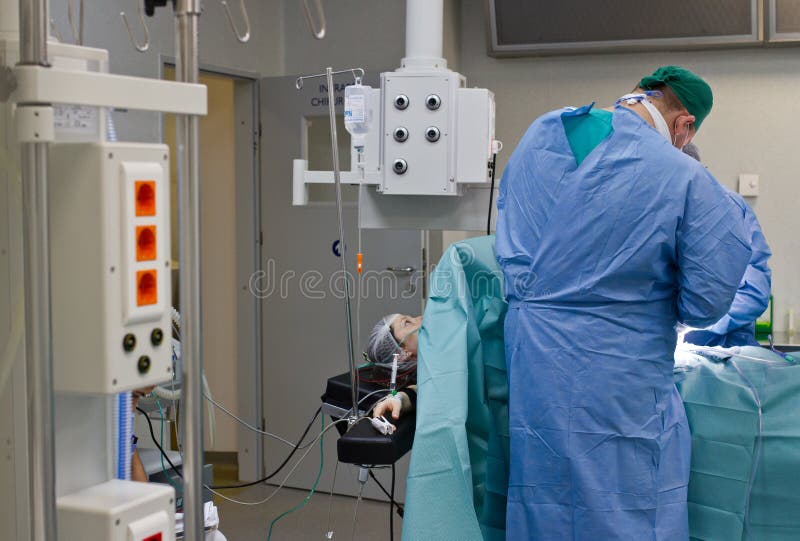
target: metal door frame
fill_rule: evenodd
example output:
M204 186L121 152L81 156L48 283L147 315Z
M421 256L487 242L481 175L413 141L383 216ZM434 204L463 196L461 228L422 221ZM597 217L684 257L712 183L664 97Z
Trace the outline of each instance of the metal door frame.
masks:
M261 136L260 111L260 74L201 62L200 73L223 76L234 79L234 115L238 121L248 108L252 131L249 136L252 141L252 145L236 145L236 164L249 159L252 164L252 182L245 186L237 173L236 192L236 225L237 247L236 277L239 296L237 302L237 318L240 323L237 327L237 381L238 411L241 417L252 424L263 428L264 422L262 387L262 344L261 335L262 315L261 302L249 292L250 277L261 270L261 247L263 243L260 212L261 184L260 140ZM240 480L249 481L261 478L264 474L264 453L262 437L239 424L238 431L238 475ZM160 77L163 78L165 65L175 66L175 57L161 54L159 62ZM249 127L238 122L235 128L236 140L247 140ZM242 203L248 204L248 212L239 212ZM163 142L164 126L162 114L160 138Z

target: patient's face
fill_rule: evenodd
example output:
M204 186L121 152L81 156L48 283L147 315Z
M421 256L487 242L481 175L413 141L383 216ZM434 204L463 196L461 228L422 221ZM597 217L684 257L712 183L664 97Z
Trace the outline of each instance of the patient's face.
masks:
M416 331L419 329L422 323L422 316L413 317L406 315L400 315L391 323L391 330L396 341L401 344L402 348L409 352L409 358L416 359L418 347L418 335Z

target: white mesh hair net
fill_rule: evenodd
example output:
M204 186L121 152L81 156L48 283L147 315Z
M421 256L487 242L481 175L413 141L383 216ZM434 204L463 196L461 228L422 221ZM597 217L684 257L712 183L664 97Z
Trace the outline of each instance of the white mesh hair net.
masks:
M366 347L366 353L369 361L378 364L383 364L391 362L393 353L400 349L400 346L395 339L391 330L391 324L400 314L390 314L382 318L375 325L370 333Z

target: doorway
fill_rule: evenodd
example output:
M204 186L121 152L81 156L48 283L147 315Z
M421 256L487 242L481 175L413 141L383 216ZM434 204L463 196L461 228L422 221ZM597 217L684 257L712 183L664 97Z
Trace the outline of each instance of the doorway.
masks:
M208 115L200 118L201 281L204 371L214 399L249 423L261 427L262 419L260 343L257 338L260 325L260 305L249 292L248 283L260 262L259 201L259 125L257 116L259 95L257 78L211 68L201 70L199 82L208 88ZM218 412L214 417L213 441L209 423L209 414L205 414L205 449L218 461L237 466L239 480L253 480L261 476L263 468L263 450L260 438ZM164 142L171 148L172 258L176 270L178 257L178 205L175 115L164 115ZM163 79L175 80L175 65L164 64ZM173 274L174 306L178 306L178 270Z

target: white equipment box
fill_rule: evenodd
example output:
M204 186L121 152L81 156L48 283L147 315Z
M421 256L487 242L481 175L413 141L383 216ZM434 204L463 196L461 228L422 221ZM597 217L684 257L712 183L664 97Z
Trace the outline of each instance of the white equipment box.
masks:
M169 172L169 151L166 145L126 143L51 144L50 161L51 255L54 383L57 391L108 394L122 392L160 383L172 378L170 308L171 304Z
M174 489L170 486L156 483L142 483L118 480L112 480L57 499L57 517L60 541L102 540L107 541L173 541L175 537Z

